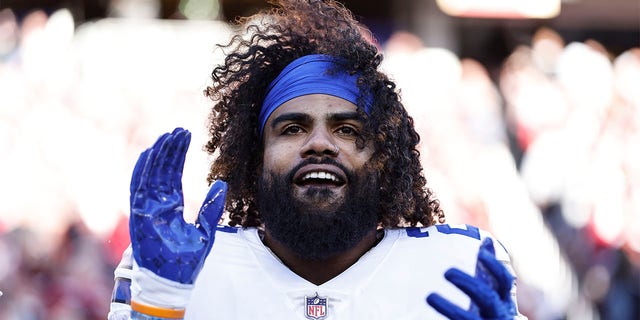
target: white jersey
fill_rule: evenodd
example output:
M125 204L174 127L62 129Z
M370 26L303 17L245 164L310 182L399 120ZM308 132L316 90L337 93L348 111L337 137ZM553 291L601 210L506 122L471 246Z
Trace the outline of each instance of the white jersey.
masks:
M224 226L218 227L214 246L198 277L186 312L185 319L356 319L437 319L445 318L425 302L429 294L436 292L465 309L471 304L468 296L446 280L443 275L448 268L455 267L474 275L478 251L482 239L491 235L473 226L444 224L421 228L385 229L384 238L353 265L338 276L321 285L312 284L291 271L262 243L257 228L242 229ZM498 242L494 241L497 257L513 272L507 252ZM512 296L515 302L515 281Z

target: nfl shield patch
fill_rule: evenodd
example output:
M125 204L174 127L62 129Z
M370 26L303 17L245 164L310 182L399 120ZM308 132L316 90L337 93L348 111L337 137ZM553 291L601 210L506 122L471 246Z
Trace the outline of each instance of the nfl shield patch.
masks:
M309 319L324 319L327 315L328 308L327 307L327 302L328 298L324 297L320 297L316 291L316 295L313 297L305 297L305 317Z

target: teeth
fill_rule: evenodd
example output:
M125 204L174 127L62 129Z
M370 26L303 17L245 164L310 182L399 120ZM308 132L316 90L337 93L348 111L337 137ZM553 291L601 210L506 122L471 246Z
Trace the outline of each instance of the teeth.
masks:
M313 179L324 179L334 181L338 181L338 178L334 175L330 173L326 172L310 172L305 175L302 179L304 182L304 180Z

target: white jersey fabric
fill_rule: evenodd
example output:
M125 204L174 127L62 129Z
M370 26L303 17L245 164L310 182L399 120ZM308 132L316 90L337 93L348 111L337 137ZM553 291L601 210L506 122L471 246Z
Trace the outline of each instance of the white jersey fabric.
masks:
M214 246L198 277L184 319L208 320L213 319L440 319L445 318L426 303L426 297L435 291L466 310L471 302L468 296L446 280L443 273L453 266L474 275L478 251L482 239L492 235L473 226L443 224L422 228L385 229L383 239L348 269L336 277L321 285L312 284L291 271L262 243L258 230L254 228L241 229L224 226L218 227ZM508 253L500 243L494 240L497 258L513 273ZM515 302L515 281L512 293Z

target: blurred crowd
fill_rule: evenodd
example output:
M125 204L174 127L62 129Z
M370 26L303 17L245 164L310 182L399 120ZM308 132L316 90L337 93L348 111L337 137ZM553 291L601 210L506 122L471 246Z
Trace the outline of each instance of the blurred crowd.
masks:
M420 149L427 179L441 201L449 223L471 223L492 231L509 249L519 276L518 297L521 311L531 319L640 319L640 66L640 47L614 54L594 40L568 43L552 29L539 29L529 42L516 48L497 70L440 48L431 48L411 33L397 32L380 45L385 55L383 67L395 81L422 137ZM0 12L0 176L4 183L0 184L0 292L0 319L104 319L107 314L113 280L113 270L128 242L127 220L129 175L139 153L160 134L180 125L193 131L192 147L187 156L184 178L186 212L195 212L207 189L208 158L200 148L207 139L205 124L210 103L201 93L209 82L209 73L222 56L214 44L225 42L230 33L229 26L221 22L116 19L112 18L77 25L67 10L46 13L37 10L19 20L8 8Z

